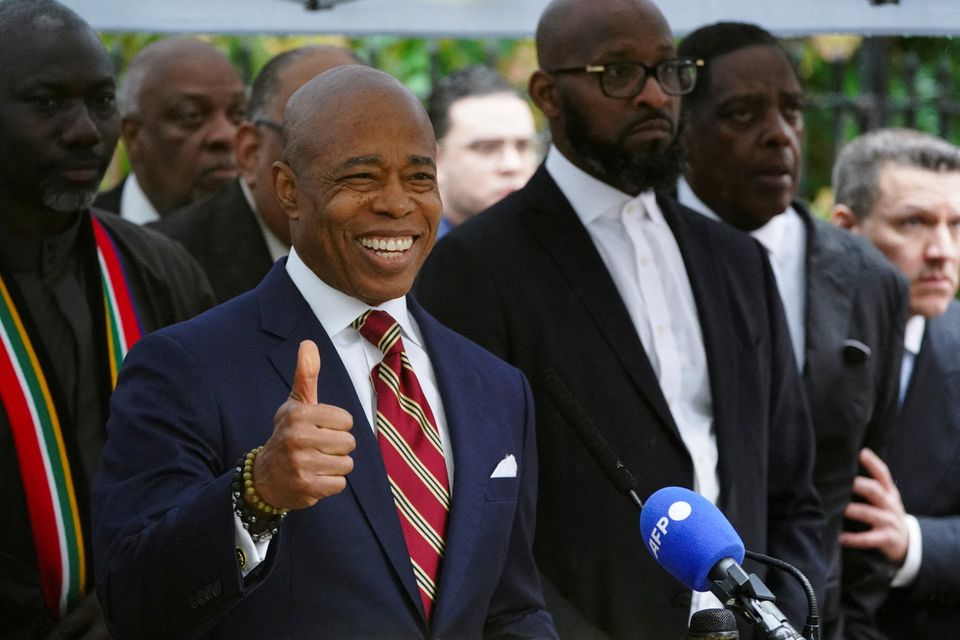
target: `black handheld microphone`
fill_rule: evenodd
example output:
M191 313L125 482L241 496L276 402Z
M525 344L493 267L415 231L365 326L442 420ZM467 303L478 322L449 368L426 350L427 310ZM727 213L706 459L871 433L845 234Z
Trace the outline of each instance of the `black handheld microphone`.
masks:
M739 640L739 635L735 617L732 612L726 609L713 608L698 611L693 614L690 621L687 640Z
M619 492L628 496L639 509L643 509L643 503L636 492L637 481L627 468L577 400L553 369L546 369L538 379L547 396L564 419L571 427L598 467Z

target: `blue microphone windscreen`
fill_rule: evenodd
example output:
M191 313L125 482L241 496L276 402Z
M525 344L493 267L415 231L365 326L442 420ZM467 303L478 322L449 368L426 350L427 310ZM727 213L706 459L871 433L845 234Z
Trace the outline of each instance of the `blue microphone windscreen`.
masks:
M716 563L728 557L742 564L745 549L743 543L731 524L715 505L699 494L688 489L677 487L667 487L654 492L646 501L640 515L640 527L646 547L654 558L664 569L688 588L698 591L709 591L711 583L709 573Z

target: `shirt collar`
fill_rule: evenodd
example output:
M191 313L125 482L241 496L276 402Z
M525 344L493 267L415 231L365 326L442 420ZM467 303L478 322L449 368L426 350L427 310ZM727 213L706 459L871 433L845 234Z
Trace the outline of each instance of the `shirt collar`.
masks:
M301 259L294 248L291 248L286 264L286 269L292 281L303 296L328 335L333 338L348 329L359 338L359 334L352 332L351 323L371 306L334 288L319 278ZM408 311L406 296L394 299L372 308L387 311L400 325L404 339L408 339L422 348L423 343L419 330Z
M136 224L146 224L160 219L160 215L144 193L134 173L132 171L126 179L121 195L120 211L121 217Z
M271 258L274 262L289 253L289 248L269 227L259 213L252 193L246 181L242 178L237 178L244 197L260 229Z
M584 225L588 226L600 217L618 217L625 206L632 201L640 203L650 220L658 224L667 225L656 202L656 196L651 189L633 197L591 176L575 165L554 146L550 146L545 162L545 167Z
M749 232L769 253L775 256L779 255L785 250L785 243L789 238L788 230L803 234L804 228L800 216L792 206L788 207L782 214L773 216L766 224L761 227ZM677 194L679 202L709 218L718 221L723 222L719 216L696 195L685 178L681 177L677 184Z
M908 320L905 327L904 338L904 344L905 350L915 356L919 353L925 328L925 317L920 315L915 315Z

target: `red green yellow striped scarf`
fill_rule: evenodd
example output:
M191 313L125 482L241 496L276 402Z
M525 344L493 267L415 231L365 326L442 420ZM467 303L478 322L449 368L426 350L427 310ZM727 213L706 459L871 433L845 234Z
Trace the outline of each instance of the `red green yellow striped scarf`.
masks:
M29 336L6 283L0 275L0 396L11 426L28 507L42 584L48 608L58 616L70 610L88 589L83 535L71 467L64 443L62 425L45 375L38 360L37 351ZM100 222L91 216L100 269L106 324L106 340L110 364L111 384L115 385L119 366L128 349L138 340L142 333L116 247Z

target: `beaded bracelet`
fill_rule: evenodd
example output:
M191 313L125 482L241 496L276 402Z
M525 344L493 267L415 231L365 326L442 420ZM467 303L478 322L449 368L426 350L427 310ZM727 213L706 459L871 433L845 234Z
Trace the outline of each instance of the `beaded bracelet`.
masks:
M268 540L278 533L280 525L288 513L288 509L279 509L265 503L253 488L253 461L262 447L258 447L240 458L237 463L234 478L231 485L234 511L240 520L242 525L250 534L252 539L256 542ZM241 489L261 512L270 513L271 518L265 518L254 513L241 493Z
M254 462L257 456L264 447L259 446L246 454L243 463L243 470L242 474L245 497L252 505L256 510L275 516L285 514L288 510L275 507L264 502L254 486L253 473Z

